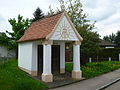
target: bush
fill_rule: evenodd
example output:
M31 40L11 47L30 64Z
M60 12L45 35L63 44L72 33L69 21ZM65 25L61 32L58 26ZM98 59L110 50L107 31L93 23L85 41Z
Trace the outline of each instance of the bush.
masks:
M101 58L108 57L112 57L113 58L118 57L118 56L120 52L120 48L101 48L98 54L99 57Z
M88 78L94 77L102 74L108 72L112 71L116 69L120 68L120 62L118 61L105 61L103 62L96 62L88 63L84 65L81 66L81 70L82 70L83 77ZM73 63L66 63L66 71L71 72L73 69Z

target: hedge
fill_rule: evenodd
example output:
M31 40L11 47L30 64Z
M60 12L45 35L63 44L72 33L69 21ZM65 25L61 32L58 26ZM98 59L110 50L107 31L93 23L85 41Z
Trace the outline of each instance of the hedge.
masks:
M113 59L111 60L118 61L119 54L120 52L120 48L100 48L97 53L93 54L88 56L88 55L81 54L81 64L85 64L85 63L89 62L89 57L91 57L93 62L100 61L108 61L109 56L110 57Z
M95 54L90 57L94 58L98 56L100 58L105 58L109 57L113 58L117 58L120 52L120 48L102 48L98 51L99 52Z
M98 56L101 58L108 57L112 57L113 58L118 57L118 56L120 52L120 48L101 48L98 53Z

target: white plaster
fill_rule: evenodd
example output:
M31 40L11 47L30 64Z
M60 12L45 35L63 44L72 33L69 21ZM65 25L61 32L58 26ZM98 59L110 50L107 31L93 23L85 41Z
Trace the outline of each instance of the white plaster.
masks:
M65 67L65 42L61 42L60 45L60 69L64 69Z
M58 25L54 33L53 34L52 37L50 38L50 40L62 40L63 41L63 40L68 40L68 41L79 41L78 37L77 36L73 29L70 23L69 23L69 21L67 20L66 16L64 16ZM67 34L64 33L66 35L61 34L63 33L63 31L66 26L66 30L65 31ZM68 36L67 35L68 35ZM67 36L67 37L66 36ZM65 38L66 37L66 38Z
M90 64L92 62L92 58L90 56L89 60Z
M111 57L109 57L109 61L111 61Z
M106 46L108 47L104 47L107 48L115 48L111 46Z
M18 52L19 50L18 57L18 66L26 69L31 70L32 64L32 51L33 53L32 48L33 43L31 42L26 42L24 43L19 43L19 48Z
M37 50L38 50L37 46L39 46L34 42L33 41L32 50L32 61L31 66L32 64L31 70L33 71L37 71L37 67L38 63L37 65L38 57L37 59L38 54Z
M51 45L43 45L43 75L46 75L49 74L47 75L51 74Z
M119 62L120 60L120 52L119 54Z
M4 46L0 46L0 57L2 57L15 58L16 57L16 53L15 50L9 50L5 47Z
M73 70L76 71L80 71L80 45L73 45Z

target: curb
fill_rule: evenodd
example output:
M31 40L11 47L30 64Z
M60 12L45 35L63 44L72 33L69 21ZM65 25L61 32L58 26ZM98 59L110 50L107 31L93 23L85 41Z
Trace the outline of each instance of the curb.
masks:
M104 89L117 82L120 81L120 78L115 79L114 81L110 81L112 82L106 84L102 86L95 90L103 90Z

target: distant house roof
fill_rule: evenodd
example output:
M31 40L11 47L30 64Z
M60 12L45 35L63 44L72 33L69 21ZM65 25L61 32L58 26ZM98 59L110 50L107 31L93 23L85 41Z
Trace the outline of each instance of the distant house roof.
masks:
M108 41L102 40L101 39L99 45L102 46L116 46L116 44L114 44Z
M60 13L50 16L44 18L38 21L32 23L30 27L26 30L24 34L18 41L18 42L27 41L33 40L44 39L54 28L60 18L63 13Z

